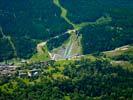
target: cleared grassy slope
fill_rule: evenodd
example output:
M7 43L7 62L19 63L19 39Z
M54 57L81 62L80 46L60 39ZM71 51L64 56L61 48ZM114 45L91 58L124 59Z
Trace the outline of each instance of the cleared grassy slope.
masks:
M111 59L111 63L115 66L119 65L123 67L121 68L127 69L131 71L133 71L133 45L128 45L124 46L117 48L114 50L104 52L104 54L105 54L107 58Z

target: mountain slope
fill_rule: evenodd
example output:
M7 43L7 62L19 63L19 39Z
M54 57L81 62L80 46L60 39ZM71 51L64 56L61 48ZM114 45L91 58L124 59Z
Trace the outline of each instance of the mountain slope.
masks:
M10 36L16 48L17 53L17 57L22 58L29 58L35 51L36 46L39 40L46 40L52 37L62 33L65 32L66 29L71 27L70 25L65 22L61 17L60 19L60 10L54 5L52 0L39 0L41 1L33 0L28 0L19 1L1 0L0 3L0 27L2 28L3 32L6 36ZM5 55L5 58L8 58L8 55ZM0 57L0 60L4 59L2 58L4 57ZM5 52L2 50L1 48L1 52ZM1 39L4 37L0 37Z
M0 26L2 30L0 33L1 44L0 46L2 54L0 54L0 61L5 60L11 58L22 58L26 59L32 57L37 52L36 48L37 44L43 42L61 34L65 32L70 29L78 31L78 36L82 36L80 48L82 48L83 54L85 54L105 51L114 49L114 48L133 43L133 32L132 27L133 21L132 19L133 13L131 9L133 8L133 1L117 0L110 1L102 0L80 0L74 1L70 0L69 2L66 0L39 0L41 1L33 0L14 1L6 0L0 0ZM50 46L52 49L61 47L69 38L62 38L58 38L59 41L64 41L58 43L58 41ZM6 46L7 50L3 48L3 44L11 44ZM4 33L6 37L11 37L8 40L4 38L3 33ZM71 45L67 47L70 49ZM11 53L8 53L8 49L9 51Z

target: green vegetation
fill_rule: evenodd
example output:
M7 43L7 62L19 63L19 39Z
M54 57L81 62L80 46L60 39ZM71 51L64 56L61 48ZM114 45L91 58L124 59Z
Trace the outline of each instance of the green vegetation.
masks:
M0 4L0 28L3 30L0 33L1 44L5 41L1 38L3 38L3 34L8 37L11 46L6 47L11 51L8 55L4 49L5 48L0 49L0 52L4 52L0 56L1 61L15 57L27 59L32 57L36 52L36 46L39 42L36 41L45 41L51 38L59 35L64 33L69 29L73 29L78 30L81 35L82 33L82 48L83 54L87 54L109 50L125 45L133 43L132 36L132 23L133 21L131 16L133 15L131 10L133 7L133 1L117 0L108 1L104 0L87 0L89 1L84 0L80 0L74 1L72 0L68 2L67 0L44 0L38 1L34 0L30 1L25 0L23 1L13 1L9 4L6 3L11 1L7 0L2 0ZM51 49L55 47L61 46L61 41L59 44L58 41L66 40L61 38L59 38L57 42L49 46ZM12 53L11 47L14 51Z
M68 3L68 0L60 0L60 4L66 9L67 9L68 15L67 13L67 18L77 25L77 27L79 23L79 26L80 27L80 25L86 26L81 28L79 28L82 35L83 33L82 43L83 49L83 53L85 54L99 52L109 50L125 45L132 44L133 42L133 38L132 40L133 34L132 26L133 22L133 18L130 16L133 16L133 13L131 9L133 9L133 1L117 0L118 1L114 0L109 1L105 0L75 0L77 1L71 0ZM80 23L84 22L89 22L89 25L83 24L80 24Z
M112 60L112 64L115 66L118 65L122 66L122 68L126 69L130 69L128 70L133 71L133 46L131 45L126 45L128 46L124 46L111 51L104 52L104 53L106 56L108 58Z
M124 14L130 15L131 11L131 10L133 7L133 1L118 0L117 1L115 0L108 1L106 0L79 0L73 1L75 0L60 0L60 4L66 9L67 9L68 15L67 13L67 18L71 20L73 22L79 24L77 23L88 22L93 22L102 16L112 15L111 16L111 18L113 14L111 13L114 11L116 11L117 14L118 12L120 16L118 17L123 17L124 19ZM119 11L120 9L121 13L120 15ZM130 18L131 19L126 19L128 20L132 19ZM127 11L127 13L124 12ZM121 20L123 19L118 19Z
M64 44L64 43L70 36L70 34L65 34L61 36L60 37L54 38L47 42L48 50L50 50L50 51L54 49L55 48L57 48L63 44Z
M16 68L16 70L8 70L0 69L0 100L133 100L133 27L133 1L129 0L12 0L1 0L0 3L0 68L4 64L14 65L21 66ZM17 73L10 75L2 75L13 71ZM51 60L51 58L56 58L57 61ZM59 59L67 59L65 60L58 60Z
M3 61L5 59L12 59L10 58L14 57L14 54L13 56L14 52L10 44L9 43L8 39L5 39L1 38L0 41L0 61Z
M60 4L60 0L53 0L53 3L58 7L61 9L61 14L60 16L69 24L73 26L73 30L70 30L70 33L69 31L67 32L71 34L71 35L69 39L69 41L67 45L62 48L61 47L56 49L56 53L59 55L61 55L59 56L63 58L67 58L71 57L75 55L81 55L82 53L81 37L81 35L79 35L78 31L79 31L85 27L92 26L107 24L110 22L111 22L112 19L108 16L104 17L100 17L100 18L93 22L83 22L79 24L76 24L74 23L67 17L68 13L67 9L66 9ZM58 44L61 42L55 41L57 42L53 44L52 43L50 47L51 47L53 50L55 46L54 45L54 44ZM63 48L64 50L64 54L62 55L63 54L58 52L62 52Z
M46 61L50 59L47 46L46 47L45 42L43 46L43 44L38 44L37 49L37 53L32 56L29 60L30 63L33 63L42 61Z
M65 19L65 21L71 25L72 25L75 30L80 30L86 26L92 25L90 26L95 25L97 25L107 23L111 21L111 18L110 17L104 18L106 17L102 17L97 20L96 19L96 23L95 21L93 22L88 22L90 21L86 22L81 22L80 24L76 24L71 21L68 17L67 15L69 14L67 10L68 9L66 9L59 3L63 1L57 0L53 0L54 4L58 6L61 10L61 17Z
M61 9L61 17L65 19L65 21L74 27L77 26L75 24L70 21L67 17L67 10L60 5L60 0L53 0L53 3Z
M133 58L133 46L131 45L127 45L119 48L117 48L114 50L105 52L105 53L107 57L115 60L120 59L118 60L125 60L129 61L133 60L132 56ZM127 58L126 59L126 57L127 57ZM123 58L124 59L122 59L122 58Z
M2 29L5 36L9 36L11 38L12 42L13 49L16 51L17 55L18 58L22 58L26 59L31 57L35 52L36 51L35 49L37 44L36 40L37 41L43 40L44 41L50 38L60 34L64 32L68 29L72 27L64 21L65 20L60 17L60 10L54 5L52 0L40 0L39 2L36 0L29 1L25 0L21 1L12 1L12 2L9 0L3 0L1 1L0 2L0 26ZM9 53L9 56L6 52L6 50L4 53L4 45L1 50L0 48L0 52L3 52L1 60L5 60L9 58L13 58L14 52L11 52L12 54ZM7 47L10 53L10 48L10 46ZM2 38L1 35L1 31L0 34L0 39ZM3 40L0 44L3 42L4 42ZM6 41L5 44L7 44ZM1 53L0 55L1 57Z
M62 61L56 62L52 65L43 68L43 74L40 74L39 77L28 78L18 78L14 77L10 78L1 78L0 85L0 99L3 100L12 100L10 99L17 100L31 99L40 100L62 100L66 99L71 100L81 100L81 99L85 100L96 99L101 100L106 99L110 100L119 99L117 100L124 99L122 100L129 99L133 99L133 85L132 87L133 81L133 72L129 69L122 69L121 66L113 66L110 64L110 60L103 58L99 57L94 59L96 60L92 60L87 58L83 58L79 60L73 61ZM28 66L25 67L28 68Z

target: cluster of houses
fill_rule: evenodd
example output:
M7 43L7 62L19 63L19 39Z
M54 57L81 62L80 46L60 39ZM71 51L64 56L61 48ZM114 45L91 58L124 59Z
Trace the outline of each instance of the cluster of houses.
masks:
M31 70L19 70L18 73L18 77L21 78L27 78L25 77L33 78L38 76L42 73L41 70L42 69L35 69Z
M16 75L21 78L28 77L34 77L39 76L42 72L41 68L42 70L43 68L51 65L54 64L55 61L53 60L48 60L50 61L39 62L34 64L28 65L24 68L25 67L20 67L13 65L8 64L10 65L7 64L0 64L0 77L5 76L11 76Z
M25 66L27 67L23 69L23 67L19 67L21 68L19 69L17 75L18 73L18 77L23 78L27 77L32 78L37 77L43 73L43 70L41 70L45 67L47 67L53 64L54 64L55 61L53 60L48 60L50 61L39 62L31 65Z
M11 76L15 74L16 72L16 70L17 66L9 65L4 64L0 64L0 76Z

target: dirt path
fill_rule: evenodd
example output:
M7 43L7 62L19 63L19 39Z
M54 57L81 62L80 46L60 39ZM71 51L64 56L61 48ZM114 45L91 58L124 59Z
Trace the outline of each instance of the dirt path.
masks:
M76 50L77 49L81 49L81 46L80 48L78 44L77 46L77 41L79 44L80 40L79 42L80 39L76 39L79 37L76 37L76 31L80 30L84 27L88 25L92 25L96 24L100 22L103 22L101 21L105 19L104 18L100 18L95 22L84 22L77 24L73 23L67 16L68 12L67 9L66 9L60 4L60 0L53 0L53 2L59 9L60 7L61 12L60 16L69 24L73 26L73 30L70 30L62 34L51 38L44 42L39 43L37 46L37 52L40 54L44 54L43 47L44 49L44 47L47 43L49 41L56 38L60 38L60 36L67 34L71 34L70 38L68 39L70 39L67 45L66 44L66 49L62 52L64 52L64 55L61 54L60 57L61 55L64 59L67 58L68 58L73 55L73 53L75 54L75 49L76 51L76 53L79 54L80 54L82 50ZM47 50L48 52L48 54L52 60L54 56L56 59L55 55L60 55L57 53L58 54L51 53ZM76 43L76 47L75 45Z
M47 42L42 42L38 44L37 47L37 52L41 54L43 54L44 53L43 48L45 46Z
M59 0L53 0L53 3L58 7L61 9L61 17L68 23L74 27L75 27L75 24L68 19L67 16L68 11L61 5Z
M37 45L36 49L37 47L37 52L40 56L42 53L42 57L46 52L44 52L44 48L47 44L47 42L51 40L56 38L60 38L62 36L69 33L66 32L64 33L51 38L44 42L42 42L38 44ZM53 57L51 53L47 50L48 54L50 57L50 59L53 59ZM46 49L46 48L45 47L45 49Z
M0 33L2 34L3 38L7 39L9 42L14 52L14 57L17 57L17 52L14 44L10 36L6 36L3 31L1 26L0 28Z

